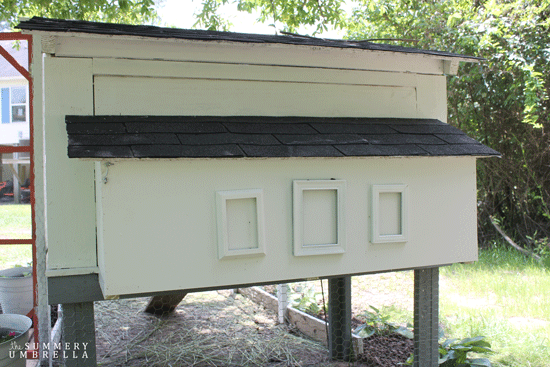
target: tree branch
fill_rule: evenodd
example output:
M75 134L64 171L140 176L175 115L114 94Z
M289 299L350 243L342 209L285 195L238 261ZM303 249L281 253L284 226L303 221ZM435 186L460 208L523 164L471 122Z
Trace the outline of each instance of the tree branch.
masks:
M537 255L524 249L518 245L509 237L504 232L497 223L495 219L491 216L489 216L490 219L492 224L502 237L513 247L524 254L530 256L534 258L538 261L541 261L541 258Z

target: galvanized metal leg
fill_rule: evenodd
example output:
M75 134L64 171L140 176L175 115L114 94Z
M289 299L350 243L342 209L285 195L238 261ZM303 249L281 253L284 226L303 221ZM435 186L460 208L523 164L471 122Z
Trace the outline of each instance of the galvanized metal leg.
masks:
M438 285L439 275L439 267L433 268L414 270L414 367L429 367L433 366L437 367L439 355L438 348L438 327L439 293Z
M96 366L96 346L95 333L94 310L93 302L80 303L66 304L61 305L62 313L62 350L59 354L63 361L63 365L67 367L81 367Z
M278 309L278 320L279 324L283 324L285 323L285 319L287 307L289 302L288 301L288 285L286 284L278 284L276 288L277 289Z
M328 279L329 292L328 311L329 333L329 345L330 357L335 360L350 361L352 357L351 322L351 277L345 277Z

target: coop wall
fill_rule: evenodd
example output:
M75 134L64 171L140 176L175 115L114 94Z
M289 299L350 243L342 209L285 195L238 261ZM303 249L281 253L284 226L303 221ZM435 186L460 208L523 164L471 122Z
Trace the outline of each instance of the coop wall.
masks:
M67 137L64 120L66 115L122 114L133 115L236 115L433 118L446 121L446 91L443 61L420 55L276 45L250 45L246 44L151 40L94 36L65 36L54 34L43 37L42 48L46 55L43 61L44 77L44 111L45 159L37 156L37 164L45 164L47 218L48 276L60 276L98 272L96 229L96 196L94 186L95 162L67 158ZM160 188L165 181L157 169L169 175L173 166L177 170L206 161L145 163L137 174L140 182L148 182L153 185L130 199L138 203L154 195L165 195ZM280 164L285 161L247 163L232 162L239 170L250 166ZM129 253L142 253L143 259L148 257L144 249L133 243L128 249ZM467 186L471 193L473 182L473 159L468 161L470 182ZM313 174L317 177L332 178L335 173ZM285 176L287 181L279 183L288 189L290 176ZM215 195L211 187L207 194L210 201ZM306 175L294 175L291 179L304 179ZM156 243L170 243L161 236ZM338 267L333 264L329 266L332 272ZM296 167L305 163L292 162ZM475 213L475 206L467 209ZM209 236L216 232L211 227ZM214 166L221 163L206 162ZM132 251L135 245L139 251Z
M265 283L281 280L300 279L439 265L477 260L475 158L447 158L268 159L226 159L114 161L107 171L104 166L97 182L99 218L100 283L105 296L183 289L196 289L236 284ZM399 233L403 224L396 217L401 211L390 202L385 211L373 211L373 188L386 188L403 187L407 188L405 199L408 204L408 214L403 217L408 229L405 237L373 244L373 217L391 221L382 237ZM224 215L236 233L235 240L238 246L251 233L251 239L233 255L220 256L220 232L224 230L217 219ZM221 212L216 202L216 193L242 194L231 197L242 206L233 206ZM304 196L303 202L296 201L294 181L307 182L303 190L323 195ZM263 205L255 207L253 215L247 214L246 198L256 198L259 191L262 197ZM294 236L300 227L302 243ZM263 227L263 234L258 235L257 227ZM263 237L264 243L260 246L258 237Z

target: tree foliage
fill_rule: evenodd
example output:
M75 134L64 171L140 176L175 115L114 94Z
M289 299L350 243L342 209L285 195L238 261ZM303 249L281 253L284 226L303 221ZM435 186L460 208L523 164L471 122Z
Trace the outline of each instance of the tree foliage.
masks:
M353 12L348 27L350 38L381 38L388 37L411 38L418 40L418 47L437 49L482 57L487 59L479 64L465 65L459 76L449 78L448 88L449 104L449 122L468 132L471 136L503 153L503 159L480 160L478 172L479 213L481 238L487 240L496 235L489 221L489 214L499 217L502 225L520 242L532 247L550 235L550 155L549 116L550 56L550 2L521 0L505 1L472 1L454 0L442 2L420 2L404 0L363 1Z
M154 0L58 0L54 1L48 0L2 0L0 3L0 22L5 22L12 27L18 23L20 17L26 17L39 16L60 19L73 19L93 21L100 21L118 23L138 24L149 23L156 19L156 12L154 6Z
M302 25L313 26L314 34L330 27L344 29L348 38L359 39L395 38L416 40L415 44L405 43L400 45L440 50L486 58L480 64L464 64L458 77L448 77L448 117L450 123L462 129L481 142L501 152L504 158L480 160L478 171L479 227L482 241L489 242L496 233L490 224L489 215L498 216L502 227L519 242L532 247L550 237L550 101L550 0L448 0L444 1L388 0L357 0L347 4L348 13L344 12L344 0L203 0L203 11L199 16L199 22L212 30L225 23L217 11L222 4L236 3L240 11L260 11L259 20L282 24L284 30L294 32Z
M344 27L345 21L344 12L342 8L343 0L202 0L202 10L197 16L197 25L210 30L230 30L231 24L221 15L221 6L229 4L236 4L238 10L241 11L251 13L255 11L259 13L258 21L272 25L277 29L281 29L288 32L296 32L299 27L305 25L310 26L314 28L314 34L328 30L329 27L340 28Z

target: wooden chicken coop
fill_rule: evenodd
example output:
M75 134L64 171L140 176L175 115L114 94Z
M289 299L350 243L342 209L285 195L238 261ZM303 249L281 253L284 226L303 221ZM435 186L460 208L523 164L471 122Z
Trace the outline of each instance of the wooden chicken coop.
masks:
M478 62L473 57L357 41L319 39L310 37L246 34L32 18L18 27L33 35L35 54L32 66L35 85L35 117L35 144L37 176L43 177L43 194L45 236L39 243L47 247L47 278L49 301L93 318L93 300L228 288L326 277L342 283L335 290L344 291L351 275L415 269L415 320L416 362L425 367L437 360L437 267L477 260L476 193L476 158L499 155L447 123L446 75L456 75L460 62Z

